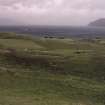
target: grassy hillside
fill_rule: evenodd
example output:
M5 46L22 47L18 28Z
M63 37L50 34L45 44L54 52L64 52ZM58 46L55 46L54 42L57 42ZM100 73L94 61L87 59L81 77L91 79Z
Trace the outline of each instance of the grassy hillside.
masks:
M1 33L0 36L0 105L104 105L105 103L105 42L104 44L105 40L104 38L88 39L76 39L47 38L34 38L26 36L18 36L14 34L16 33Z

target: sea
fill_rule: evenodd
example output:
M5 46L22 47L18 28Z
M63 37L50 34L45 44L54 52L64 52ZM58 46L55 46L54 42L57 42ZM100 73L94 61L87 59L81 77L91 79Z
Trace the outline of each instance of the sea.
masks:
M14 32L18 34L24 34L31 35L39 37L51 36L54 37L90 37L88 38L97 37L105 37L105 27L97 27L83 26L79 27L67 26L0 26L0 32Z

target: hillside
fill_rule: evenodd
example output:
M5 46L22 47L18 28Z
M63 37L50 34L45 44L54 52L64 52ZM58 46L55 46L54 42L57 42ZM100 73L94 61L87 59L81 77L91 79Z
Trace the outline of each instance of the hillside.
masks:
M90 23L89 22L89 26L94 26L101 27L105 27L105 18L101 19L99 19L94 21Z
M3 105L104 105L105 103L105 39L103 38L86 39L70 38L60 38L62 37L54 38L50 37L50 38L42 37L38 38L26 36L18 36L14 33L0 33L0 104Z

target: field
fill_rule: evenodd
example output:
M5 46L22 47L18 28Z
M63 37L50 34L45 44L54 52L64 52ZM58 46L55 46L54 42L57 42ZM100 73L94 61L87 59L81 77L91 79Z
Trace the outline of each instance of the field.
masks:
M105 39L103 38L86 39L84 38L39 38L24 36L18 36L14 34L16 33L1 33L0 36L0 105L105 105Z

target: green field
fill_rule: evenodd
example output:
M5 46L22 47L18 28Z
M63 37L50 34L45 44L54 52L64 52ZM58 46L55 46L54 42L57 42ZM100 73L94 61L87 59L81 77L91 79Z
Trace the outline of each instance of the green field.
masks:
M105 105L105 42L104 44L105 40L104 38L84 39L86 38L66 38L62 39L58 38L39 38L24 36L17 36L13 33L1 33L0 36L0 105Z

